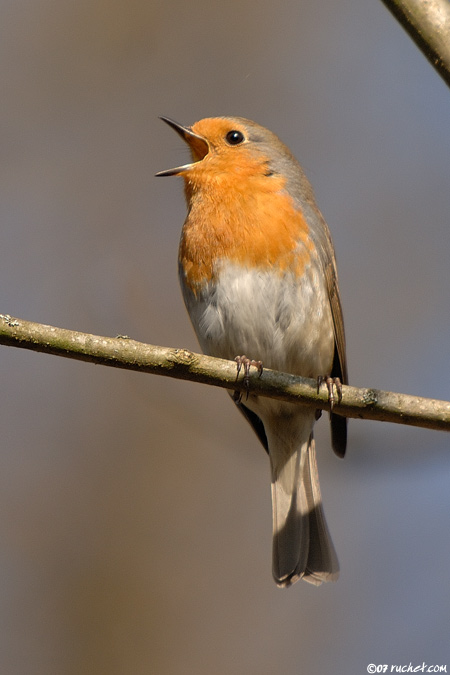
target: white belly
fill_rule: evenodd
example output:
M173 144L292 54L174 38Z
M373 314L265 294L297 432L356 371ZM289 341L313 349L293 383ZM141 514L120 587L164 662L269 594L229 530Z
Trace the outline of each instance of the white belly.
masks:
M334 336L331 310L323 276L314 264L307 267L299 280L290 271L282 275L256 268L244 268L235 264L223 263L215 284L210 284L203 293L195 297L189 289L184 288L185 302L202 349L207 354L223 358L233 359L237 355L246 354L249 358L262 361L265 367L310 377L327 374L331 371L334 349Z

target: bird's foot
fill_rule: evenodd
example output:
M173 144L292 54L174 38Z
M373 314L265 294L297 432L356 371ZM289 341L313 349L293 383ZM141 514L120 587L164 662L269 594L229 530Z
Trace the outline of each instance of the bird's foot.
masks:
M241 356L236 356L235 359L237 366L236 380L237 380L242 369L244 369L244 376L243 380L246 391L246 398L248 399L250 384L250 379L249 375L251 366L257 368L260 378L263 372L263 366L262 361L257 361L249 358L244 355ZM242 392L235 391L233 395L233 400L239 403L242 398Z
M326 384L328 392L328 399L330 406L330 411L332 411L336 401L334 393L334 389L336 389L337 397L337 403L340 403L342 399L342 384L339 377L332 377L328 375L323 376L317 376L317 393L319 393L320 387L322 383Z

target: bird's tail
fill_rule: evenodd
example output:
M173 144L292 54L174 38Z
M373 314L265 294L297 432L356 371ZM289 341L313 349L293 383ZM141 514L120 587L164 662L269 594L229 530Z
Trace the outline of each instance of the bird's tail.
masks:
M326 523L322 504L316 458L314 437L311 431L310 437L279 463L271 455L272 475L273 534L273 575L278 586L286 587L294 583L300 578L316 585L336 579L339 573L339 566L335 550Z

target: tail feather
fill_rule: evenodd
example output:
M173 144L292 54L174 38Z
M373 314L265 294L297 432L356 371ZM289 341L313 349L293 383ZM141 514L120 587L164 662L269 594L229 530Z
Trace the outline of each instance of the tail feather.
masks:
M312 433L310 437L291 455L279 471L272 463L273 545L273 574L277 585L283 587L291 585L300 578L317 585L325 581L335 580L338 576L339 566L335 550L326 523L322 504L315 451L315 444Z

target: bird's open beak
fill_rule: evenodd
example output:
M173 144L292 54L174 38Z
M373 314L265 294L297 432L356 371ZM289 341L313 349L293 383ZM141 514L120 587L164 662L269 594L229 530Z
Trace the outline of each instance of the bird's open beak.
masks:
M171 119L164 117L159 117L178 133L188 145L191 151L194 161L191 163L167 170L156 173L156 177L179 175L187 171L197 162L202 160L209 153L209 145L205 138L193 132L191 128L183 126Z

